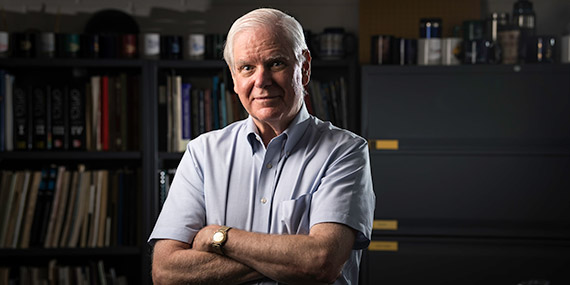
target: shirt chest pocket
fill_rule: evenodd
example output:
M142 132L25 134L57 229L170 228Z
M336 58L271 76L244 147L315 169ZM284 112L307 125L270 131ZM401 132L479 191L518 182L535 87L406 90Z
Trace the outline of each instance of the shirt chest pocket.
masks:
M312 198L312 194L305 194L295 199L284 201L279 204L278 214L280 230L279 228L280 234L308 234L310 229L310 210Z

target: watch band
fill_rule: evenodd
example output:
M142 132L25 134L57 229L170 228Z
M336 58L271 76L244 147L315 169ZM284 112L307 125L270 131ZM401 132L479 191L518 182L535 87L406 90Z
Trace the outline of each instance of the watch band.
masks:
M214 234L212 238L212 241L211 245L214 251L219 254L221 255L225 255L223 249L224 244L227 240L227 233L231 228L232 227L225 226L221 226Z

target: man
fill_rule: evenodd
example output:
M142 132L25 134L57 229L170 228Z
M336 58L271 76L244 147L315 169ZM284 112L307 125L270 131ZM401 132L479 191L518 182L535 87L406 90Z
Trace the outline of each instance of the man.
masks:
M303 103L304 87L309 82L311 57L304 40L302 26L293 18L275 9L259 9L246 14L231 26L224 52L224 57L230 68L235 90L250 116L223 129L204 134L189 143L178 168L165 204L149 240L154 244L152 277L156 284L189 283L235 284L248 282L265 284L286 283L313 283L357 284L361 249L368 246L371 231L375 198L372 188L367 144L364 139L309 115Z

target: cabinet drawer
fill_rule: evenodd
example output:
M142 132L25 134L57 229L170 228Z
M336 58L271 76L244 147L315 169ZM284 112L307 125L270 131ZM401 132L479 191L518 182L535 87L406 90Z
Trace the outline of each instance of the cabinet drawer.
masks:
M469 140L534 140L545 139L557 141L570 139L570 117L568 113L570 109L570 65L526 65L524 66L469 66L422 68L421 67L395 68L364 67L362 83L363 93L363 133L367 138L408 140L419 139L448 140L452 139Z
M398 229L390 231L399 234L429 234L496 236L557 237L570 238L570 190L570 156L532 155L503 155L494 153L482 154L457 154L409 152L382 152L372 151L371 156L371 166L376 200L375 219L398 221Z
M568 265L570 261L570 245L566 242L559 242L528 240L515 240L453 239L407 238L374 240L372 245L384 242L397 243L398 250L368 250L363 256L361 284L382 284L386 285L429 284L472 285L487 284L518 284L523 281L534 280L548 280L552 284L569 284Z

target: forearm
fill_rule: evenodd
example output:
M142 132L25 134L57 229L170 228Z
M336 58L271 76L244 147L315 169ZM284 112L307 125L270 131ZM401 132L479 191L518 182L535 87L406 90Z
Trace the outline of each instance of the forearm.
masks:
M343 266L350 254L355 234L348 226L328 223L315 225L309 235L274 235L255 233L234 229L228 231L228 239L224 246L224 251L227 256L254 269L263 275L280 282L287 283L333 283L339 276ZM198 250L206 251L211 250L208 241L208 237L212 236L212 232L220 226L208 226L197 235L194 245L199 238Z
M314 238L304 235L268 235L234 231L231 243L229 240L225 248L226 255L244 264L248 265L271 279L285 283L309 283L314 284L315 281L324 281L330 278L321 269L326 267L326 251L315 242Z
M157 242L154 249L153 258L153 265L152 272L154 284L185 284L189 283L198 284L237 284L261 278L263 276L249 267L229 258L212 253L199 251L191 249L187 244L164 240Z

